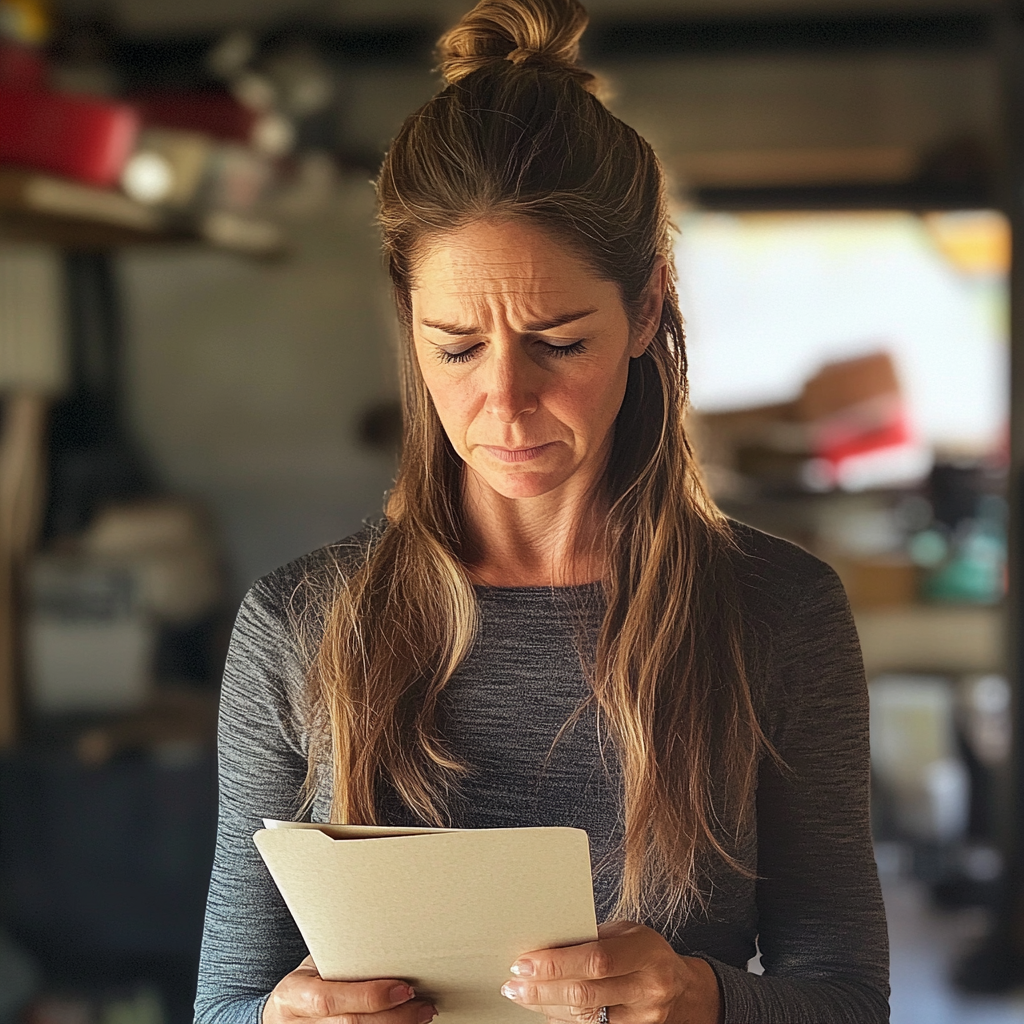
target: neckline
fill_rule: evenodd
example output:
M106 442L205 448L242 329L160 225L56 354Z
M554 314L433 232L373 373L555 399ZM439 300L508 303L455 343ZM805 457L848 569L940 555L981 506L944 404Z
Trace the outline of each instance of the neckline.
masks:
M485 594L556 595L599 590L602 585L601 580L577 584L565 585L503 586L488 584L473 584L474 591Z

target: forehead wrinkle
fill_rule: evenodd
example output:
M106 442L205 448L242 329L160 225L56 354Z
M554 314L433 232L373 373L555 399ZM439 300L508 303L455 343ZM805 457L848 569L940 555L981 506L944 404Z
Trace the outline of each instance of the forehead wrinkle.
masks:
M483 330L505 321L514 327L549 320L583 308L605 309L607 297L594 291L605 284L570 254L541 236L535 247L521 237L510 239L500 231L494 235L475 231L463 237L456 233L425 250L411 284L411 290L419 295L419 318Z
M447 266L427 274L420 273L411 290L437 294L472 298L484 295L513 296L527 296L578 295L581 290L580 285L591 285L589 281L567 282L565 272L553 268L527 274L509 273L490 274L468 261L457 266Z
M489 298L508 298L513 300L528 301L533 298L556 296L564 296L568 298L580 295L579 291L556 285L552 287L519 287L512 283L508 283L491 288L480 286L475 283L470 285L448 288L436 285L414 289L424 294L440 295L461 300L483 301Z
M572 290L565 284L564 275L548 269L538 272L534 264L528 273L515 272L509 264L503 264L498 273L489 273L490 268L467 261L463 264L441 268L429 275L421 274L412 288L436 290L440 287L449 292L459 293L466 291L477 293L484 291L500 294L542 291L546 293Z
M502 323L523 331L540 329L529 325L538 324L571 314L586 312L587 317L600 311L598 307L579 302L579 294L561 289L548 292L534 292L526 293L515 291L481 294L479 290L452 295L446 293L445 298L453 298L454 302L443 301L436 305L428 301L420 311L420 320L427 326L433 326L430 321L464 329L485 332ZM555 301L542 301L550 295L558 295ZM570 328L575 319L565 326Z
M433 261L443 265L459 266L467 264L474 266L487 265L512 267L519 266L532 266L538 262L544 262L543 257L538 261L532 248L528 245L521 245L512 250L506 240L494 239L485 244L468 244L458 240L436 246L422 257L421 266Z
M482 244L465 244L456 239L434 247L422 258L412 284L412 288L421 287L424 277L434 277L454 283L460 278L472 279L475 288L479 288L487 277L487 284L497 284L502 291L513 281L518 285L543 279L562 280L568 271L572 277L578 277L582 267L566 267L565 253L543 252L538 256L528 245L511 251L507 242L497 238Z

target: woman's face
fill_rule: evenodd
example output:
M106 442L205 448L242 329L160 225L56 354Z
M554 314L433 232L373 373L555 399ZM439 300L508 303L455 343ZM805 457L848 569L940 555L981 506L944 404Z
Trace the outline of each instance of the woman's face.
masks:
M572 478L588 483L602 473L610 445L613 425L624 395L630 358L641 354L652 337L660 314L665 275L661 266L654 277L643 319L648 328L632 331L617 284L601 279L574 253L538 227L522 220L479 221L434 239L419 262L411 291L414 345L421 372L447 436L475 478L506 498L525 498L548 494Z

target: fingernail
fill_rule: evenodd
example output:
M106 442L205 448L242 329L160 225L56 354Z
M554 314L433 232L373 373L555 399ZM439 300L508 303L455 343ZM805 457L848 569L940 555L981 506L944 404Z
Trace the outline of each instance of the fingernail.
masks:
M414 991L408 984L399 984L392 987L389 993L390 998L393 1003L406 1002L414 996Z
M425 1004L420 1010L418 1017L418 1024L427 1024L437 1015L437 1011L435 1007L429 1004Z
M516 1000L519 996L518 990L509 983L504 983L501 989L501 994L511 1000Z
M535 971L535 967L532 961L526 960L518 960L510 968L511 973L520 977L529 977L534 975Z

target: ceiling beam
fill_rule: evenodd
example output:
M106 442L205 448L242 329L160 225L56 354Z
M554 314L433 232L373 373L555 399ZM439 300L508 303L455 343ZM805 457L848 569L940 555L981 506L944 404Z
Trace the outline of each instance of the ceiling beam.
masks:
M585 36L587 58L595 60L618 60L699 55L733 55L738 53L977 49L990 45L992 37L992 16L976 10L972 11L911 14L889 14L812 16L631 19L596 21Z
M966 11L925 14L833 15L818 17L766 17L595 19L585 37L585 62L633 62L656 58L733 56L745 54L780 54L858 52L976 51L993 45L992 16L984 12ZM398 65L427 68L433 63L432 51L440 29L431 22L405 22L374 26L349 26L313 21L282 21L260 33L266 43L294 33L314 41L324 56L340 65ZM206 74L203 57L219 33L199 33L187 36L119 36L112 40L111 55L128 88L158 85L184 87L201 83Z

